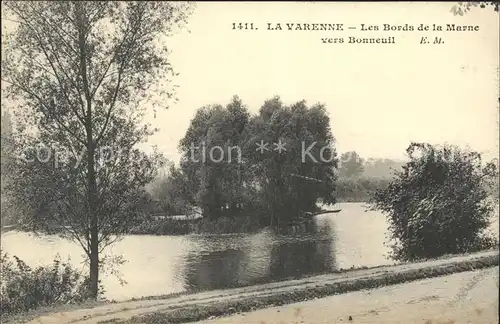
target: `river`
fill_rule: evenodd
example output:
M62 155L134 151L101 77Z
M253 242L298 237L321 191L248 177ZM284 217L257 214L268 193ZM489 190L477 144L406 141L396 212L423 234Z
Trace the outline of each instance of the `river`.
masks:
M265 230L254 234L163 236L146 236L128 235L107 250L108 254L123 255L127 262L117 267L121 277L127 282L122 285L115 275L109 272L102 274L102 282L106 290L105 295L108 299L123 300L140 297L190 291L226 288L280 280L308 275L325 273L345 268L393 264L387 257L388 249L384 244L387 227L386 218L380 213L366 210L364 204L352 203L343 203L336 206L341 208L342 212L319 215L315 218L316 230L310 234L278 235ZM31 234L12 231L1 234L2 251L21 258L31 265L49 264L57 253L63 259L71 258L70 263L84 269L82 250L77 244L54 236L37 237Z

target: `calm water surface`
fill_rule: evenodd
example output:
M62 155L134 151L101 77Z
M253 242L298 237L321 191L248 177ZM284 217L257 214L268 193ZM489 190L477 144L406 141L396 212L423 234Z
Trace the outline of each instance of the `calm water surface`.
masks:
M336 205L343 210L336 214L324 214L316 217L316 232L307 234L279 235L266 231L251 235L199 235L177 236L127 236L107 250L115 255L123 255L127 262L118 268L126 284L121 285L114 275L108 273L102 276L107 298L121 300L150 295L166 294L191 290L225 288L279 280L306 275L324 273L343 268L392 264L386 257L388 250L384 245L387 224L384 216L377 212L369 211L362 204L349 203ZM31 265L48 264L57 253L64 259L70 257L73 264L84 269L82 251L77 244L52 236L36 237L28 233L8 232L2 234L2 250L10 254L15 254Z

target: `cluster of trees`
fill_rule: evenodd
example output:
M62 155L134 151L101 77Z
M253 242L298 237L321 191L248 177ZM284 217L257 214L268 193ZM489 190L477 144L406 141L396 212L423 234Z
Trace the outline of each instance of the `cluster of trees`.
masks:
M303 100L287 107L276 97L266 101L255 116L251 114L236 95L227 106L216 105L203 107L198 110L179 146L183 156L179 168L172 166L168 177L156 187L155 196L163 201L166 208L173 206L178 211L188 214L192 213L194 207L198 207L205 218L212 220L227 216L234 217L248 213L254 214L260 224L274 226L288 223L298 218L305 212L314 210L318 201L331 204L335 202L336 158L329 118L323 106L318 104L309 108ZM279 143L283 143L282 150L278 148ZM266 146L259 149L260 142Z

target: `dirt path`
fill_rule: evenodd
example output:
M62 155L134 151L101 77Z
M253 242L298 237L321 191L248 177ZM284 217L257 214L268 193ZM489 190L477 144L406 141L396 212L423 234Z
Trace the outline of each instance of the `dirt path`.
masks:
M489 251L469 255L409 264L353 271L342 273L317 276L303 279L280 282L233 289L212 291L165 299L130 301L104 305L91 308L55 313L39 317L30 322L42 324L62 323L95 324L101 321L116 319L126 320L134 316L157 312L164 312L188 306L201 306L247 298L255 298L273 295L278 295L288 292L328 285L334 283L363 279L386 275L390 273L401 273L408 271L448 265L490 256L498 256L498 251Z
M269 324L282 323L293 324L297 323L320 324L348 323L385 324L393 323L416 324L457 324L461 323L486 324L493 324L498 323L499 300L498 293L498 267L459 273L438 278L426 279L410 283L402 284L366 291L353 292L310 301L259 310L241 315L232 316L209 321L197 322L201 324ZM350 315L353 321L348 321Z

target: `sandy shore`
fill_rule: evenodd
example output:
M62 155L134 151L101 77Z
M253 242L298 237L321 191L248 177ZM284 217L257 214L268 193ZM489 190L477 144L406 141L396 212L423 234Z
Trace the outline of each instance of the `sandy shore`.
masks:
M316 324L337 323L363 323L378 324L395 323L410 324L414 323L431 324L445 323L450 324L466 323L479 324L494 324L499 322L498 311L499 304L498 267L494 267L477 271L454 274L443 277L428 279L405 284L401 284L367 291L361 291L278 307L269 308L235 316L200 322L206 324L239 323L243 324L306 323ZM350 315L353 321L348 321Z

